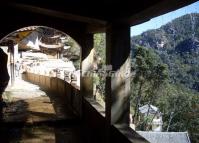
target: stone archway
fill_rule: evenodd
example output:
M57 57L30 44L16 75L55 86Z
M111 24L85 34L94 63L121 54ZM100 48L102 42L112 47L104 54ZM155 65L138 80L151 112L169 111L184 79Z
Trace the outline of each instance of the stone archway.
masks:
M74 64L76 70L80 70L81 52L81 48L77 42L71 37L63 32L55 29L44 26L31 26L29 27L25 27L15 31L9 34L1 40L2 45L6 46L11 40L11 44L9 44L9 49L13 49L11 50L10 51L10 58L9 62L12 63L16 63L17 60L23 60L22 56L24 51L31 51L34 53L33 58L35 55L37 59L42 58L41 54L46 55L47 58L52 59L61 59L69 62L66 64L70 64L69 61L70 61L75 64L75 66ZM14 74L14 67L12 67L9 73ZM11 74L11 79L15 77ZM55 64L53 61L50 65ZM78 78L78 82L80 82L78 76ZM40 57L38 54L40 53ZM80 83L77 84L80 85Z
M61 81L65 80L65 71L70 72L78 73L80 69L81 48L77 42L72 38L66 34L58 30L51 28L43 26L34 26L22 28L13 32L9 34L2 40L1 39L5 49L8 45L7 49L11 49L8 54L10 58L9 57L10 73L14 71L15 74L15 67L16 61L20 61L22 66L27 66L31 69L26 68L24 72L27 72L34 76L33 78L34 84L38 84L42 88L53 87L55 82L57 87L55 92L59 92L58 83L60 88L65 87L65 83ZM38 86L34 86L23 81L21 82L18 77L16 77L14 73L11 78L15 78L18 79L14 85L9 88L7 92L12 94L13 97L15 97L17 104L20 97L20 104L25 105L22 107L27 108L28 112L33 112L28 109L35 105L39 106L42 111L45 112L44 108L49 108L45 105L40 106L33 100L30 98L36 98L41 97L38 102L42 101L41 104L45 103L51 104L54 99L49 96L50 100L42 97L43 95L47 96L48 93L44 93ZM60 77L58 74L50 75L50 72L57 72L54 70L61 70L64 75ZM48 111L52 112L58 110L53 107ZM77 75L76 80L80 80L80 75ZM49 77L49 85L46 77ZM76 61L76 65L72 64ZM78 85L80 85L80 81L78 81ZM76 47L79 50L75 50ZM66 83L70 81L65 81ZM25 98L25 100L21 99Z

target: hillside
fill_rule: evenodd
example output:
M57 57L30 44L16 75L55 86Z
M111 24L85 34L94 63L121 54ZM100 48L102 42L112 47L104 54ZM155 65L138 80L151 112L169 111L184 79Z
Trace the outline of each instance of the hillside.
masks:
M132 63L132 70L136 75L132 78L131 87L131 114L134 114L133 119L137 130L142 130L146 131L150 130L152 121L151 118L148 113L146 117L139 119L140 114L138 108L147 104L151 104L159 108L163 116L163 131L183 132L188 131L192 143L198 143L199 135L198 137L199 127L199 56L199 14L187 14L172 21L160 27L159 29L149 30L137 36L131 37Z
M140 35L132 37L131 40L131 47L133 52L136 46L142 46L148 48L154 49L154 50L160 57L163 63L167 64L169 68L169 75L171 80L170 82L174 83L181 84L187 87L187 88L195 90L199 92L199 14L194 13L192 14L188 14L181 17L175 19L167 24L162 26L158 29L150 30L145 32Z

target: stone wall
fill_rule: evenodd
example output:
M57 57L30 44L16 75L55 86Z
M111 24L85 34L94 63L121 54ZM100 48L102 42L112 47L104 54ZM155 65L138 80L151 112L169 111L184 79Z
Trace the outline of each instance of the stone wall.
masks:
M53 92L54 94L59 96L65 100L70 104L73 109L73 110L79 117L81 114L81 110L82 108L80 102L81 100L80 93L79 89L78 89L67 82L61 79L55 77L51 77L43 75L40 75L32 73L26 73L22 75L23 79L34 84L36 84L40 86L42 88L47 91Z

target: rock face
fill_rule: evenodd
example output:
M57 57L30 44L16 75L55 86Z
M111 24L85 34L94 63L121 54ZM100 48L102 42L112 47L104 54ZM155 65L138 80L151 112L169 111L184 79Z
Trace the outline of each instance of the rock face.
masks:
M145 32L140 35L132 37L131 42L132 44L132 48L137 45L140 45L145 47L159 49L163 48L170 49L174 48L174 47L185 40L190 39L195 39L197 42L199 39L199 14L192 13L194 14L188 14L178 18L162 26L158 29L150 30Z
M198 73L199 65L199 14L195 13L191 13L193 14L188 14L181 17L175 19L167 24L162 26L158 29L150 30L145 32L140 35L132 37L131 40L131 48L133 53L136 46L141 46L153 49L160 57L163 63L167 64L169 68L170 72L170 77L173 83L179 83L184 85L189 88L199 91L199 71Z

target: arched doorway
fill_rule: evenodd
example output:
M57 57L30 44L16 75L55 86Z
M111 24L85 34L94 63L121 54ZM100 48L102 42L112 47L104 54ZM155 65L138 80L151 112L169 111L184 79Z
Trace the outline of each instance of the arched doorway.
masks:
M55 76L60 76L60 78L64 78L64 77L63 73L64 69L63 65L65 61L69 68L64 70L67 71L74 71L74 73L78 76L76 71L80 71L80 61L81 49L77 42L71 37L63 32L60 31L55 29L44 26L28 26L30 27L25 27L15 31L9 34L0 41L1 45L4 45L0 48L4 49L4 51L8 51L9 55L9 63L15 63L19 60L24 63L26 59L29 60L29 64L38 61L41 63L45 61L52 62L47 64L48 65L52 65L48 68L53 68L53 71L35 71L41 74L47 74L47 75L57 70L58 71L62 71L62 75L57 75ZM13 71L12 73L12 68L8 68L10 69L10 74L12 79L13 81L16 75L16 72L13 66ZM71 75L77 80L77 85L79 86L80 84L79 77L74 77L75 75ZM8 43L11 43L9 48ZM68 79L69 81L74 79ZM58 69L59 67L63 69ZM46 73L46 72L50 72L50 73ZM56 63L59 62L59 64ZM51 75L54 76L56 75Z
M47 91L43 90L43 88L34 84L26 82L24 76L26 73L30 73L33 75L39 75L39 82L44 77L49 77L50 80L55 78L61 79L69 84L74 84L79 87L80 83L80 67L81 49L75 40L66 34L58 30L51 28L43 26L32 26L28 27L22 28L8 35L1 40L1 47L8 55L8 67L9 73L11 78L10 83L3 97L8 101L8 106L5 111L5 122L13 122L11 123L19 122L31 124L43 123L47 124L53 122L57 120L67 120L69 116L73 119L75 116L71 115L70 111L66 109L68 107L62 97L60 98L58 97L58 93L50 93ZM59 141L58 135L64 133L55 127L55 133L49 133L55 135L55 139ZM16 66L19 62L20 66L19 70L18 72Z

